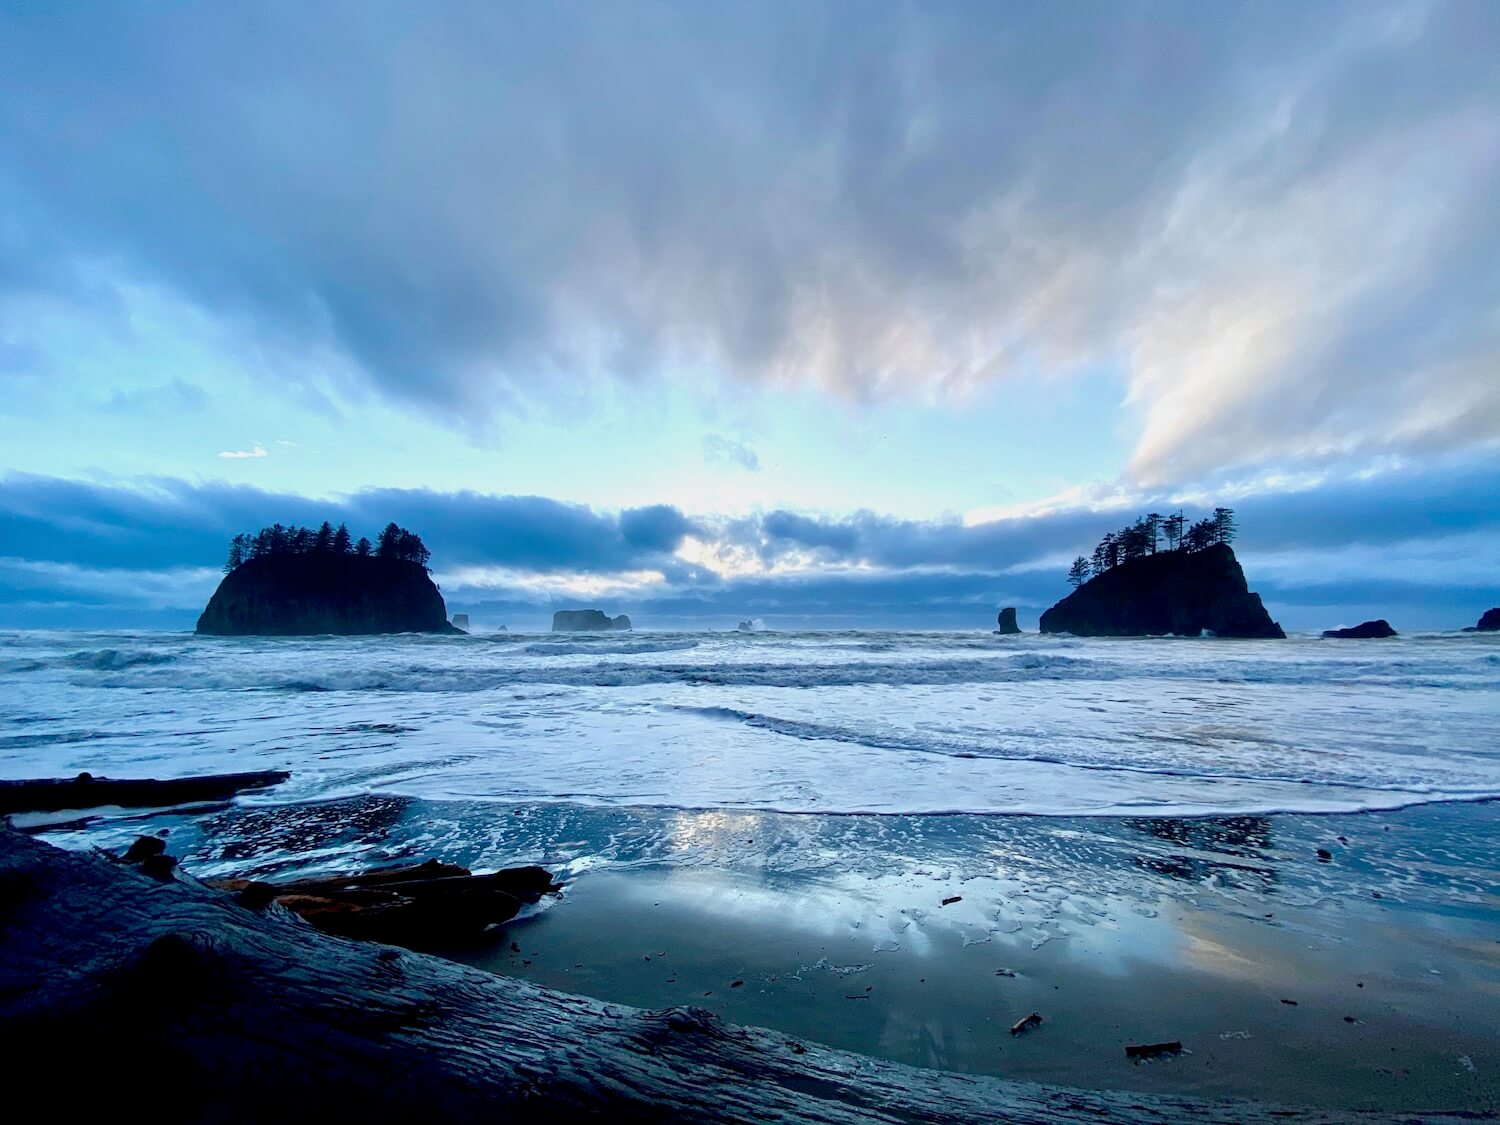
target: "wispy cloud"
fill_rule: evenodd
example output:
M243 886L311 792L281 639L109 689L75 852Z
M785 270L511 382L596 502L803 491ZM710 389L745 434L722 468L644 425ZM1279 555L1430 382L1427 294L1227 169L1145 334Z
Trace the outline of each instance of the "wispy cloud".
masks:
M219 452L217 456L221 459L230 460L266 458L270 453L257 441L250 450L228 450Z
M75 255L115 255L134 276L157 278L212 317L253 325L302 361L279 365L300 388L313 370L355 371L387 395L449 419L470 419L542 396L577 393L576 379L673 371L821 389L856 401L889 394L954 399L989 381L1110 368L1128 389L1135 481L1152 485L1236 464L1491 445L1500 440L1500 272L1500 67L1500 5L1467 3L1098 4L1082 26L1066 7L992 5L708 5L668 2L539 7L522 21L483 3L443 5L421 37L369 5L327 6L310 22L297 7L50 6L6 14L0 33L0 198L18 238L0 246L0 276L9 290L65 289ZM243 80L228 84L201 65L204 42ZM99 44L111 45L110 98L97 97ZM137 121L154 121L160 144L135 144ZM285 231L285 238L245 239L244 230Z
M711 464L723 464L735 466L754 472L760 470L760 460L756 451L750 446L719 434L708 434L703 440L705 460Z

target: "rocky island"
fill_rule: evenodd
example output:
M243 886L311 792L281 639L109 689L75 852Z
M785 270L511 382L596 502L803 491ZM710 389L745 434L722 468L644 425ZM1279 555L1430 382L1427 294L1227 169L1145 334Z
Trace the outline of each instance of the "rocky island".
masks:
M1325 630L1322 634L1323 638L1340 639L1382 639L1397 636L1396 630L1384 619L1363 622L1358 626Z
M235 536L225 576L197 622L196 632L205 635L363 635L407 632L458 633L448 620L445 604L427 569L428 552L417 536L391 523L381 534L378 547L363 539L351 545L347 528L332 529L326 521L319 530L274 526L252 536Z
M997 619L997 626L995 633L1005 635L1014 635L1022 632L1017 622L1015 607L1005 607L1000 610Z
M611 618L600 609L587 610L560 610L555 612L552 625L552 632L577 632L623 630L632 630L632 624L629 617L623 614Z
M1076 589L1041 615L1040 632L1091 636L1196 635L1207 632L1219 637L1284 639L1282 627L1271 620L1258 595L1249 591L1244 573L1230 545L1234 530L1231 510L1220 508L1214 516L1186 528L1183 516L1146 516L1121 532L1107 535L1091 559L1079 556L1068 574ZM1161 535L1166 534L1166 549L1159 549Z
M1495 607L1484 612L1475 626L1466 627L1463 631L1468 632L1487 632L1500 631L1500 607Z

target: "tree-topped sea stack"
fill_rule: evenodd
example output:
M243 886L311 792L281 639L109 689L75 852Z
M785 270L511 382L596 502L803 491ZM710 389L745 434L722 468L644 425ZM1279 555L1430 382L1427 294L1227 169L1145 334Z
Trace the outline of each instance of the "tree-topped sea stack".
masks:
M1153 512L1120 532L1106 535L1090 558L1079 556L1067 575L1077 589L1041 615L1040 632L1096 636L1197 635L1205 631L1220 637L1253 638L1284 638L1282 628L1270 619L1258 595L1249 591L1244 574L1229 544L1236 533L1231 509L1219 508L1213 516L1188 526L1181 512L1165 518Z
M407 632L457 633L448 622L445 604L426 567L430 554L418 536L392 523L382 531L375 546L363 538L354 544L346 527L334 529L326 521L318 530L274 525L254 535L237 535L231 545L226 574L197 623L197 633L217 635L254 635L377 634Z

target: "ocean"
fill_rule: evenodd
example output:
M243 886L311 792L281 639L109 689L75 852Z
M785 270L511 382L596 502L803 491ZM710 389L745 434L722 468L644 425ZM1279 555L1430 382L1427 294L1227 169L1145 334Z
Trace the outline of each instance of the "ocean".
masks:
M1088 639L947 632L761 632L220 639L165 633L8 633L0 657L0 766L5 776L170 775L278 767L294 774L270 799L293 803L380 792L424 799L809 813L1115 815L1189 816L1281 812L1347 812L1500 796L1500 635L1426 634L1383 641L1154 639Z
M1422 634L1380 641L1159 639L1106 640L948 632L640 632L630 634L228 639L146 632L5 633L0 656L0 776L162 776L262 769L290 770L289 782L212 807L19 817L61 847L124 848L138 833L161 832L192 875L277 878L436 858L482 870L535 861L561 877L566 890L492 940L446 952L489 970L644 1008L692 1002L739 1021L919 1065L1102 1088L1182 1091L1343 1107L1495 1109L1500 1103L1500 901L1496 889L1500 801L1500 635ZM1169 1065L1126 1067L1120 1044L1170 1039L1189 1044ZM1013 1041L1008 1025L1033 1010L1045 1015L1041 1032Z

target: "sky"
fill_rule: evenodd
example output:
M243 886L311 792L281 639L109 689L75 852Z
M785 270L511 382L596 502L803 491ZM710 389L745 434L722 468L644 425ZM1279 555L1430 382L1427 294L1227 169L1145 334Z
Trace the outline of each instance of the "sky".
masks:
M1500 6L1488 3L746 3L324 3L7 4L0 12L0 627L189 628L217 581L229 535L273 522L346 520L358 535L394 518L424 536L449 607L485 626L541 627L555 608L597 605L664 629L732 625L983 628L1009 603L1027 626L1064 592L1068 560L1142 511L1233 506L1249 582L1290 630L1387 617L1399 629L1458 628L1500 601L1500 37Z

